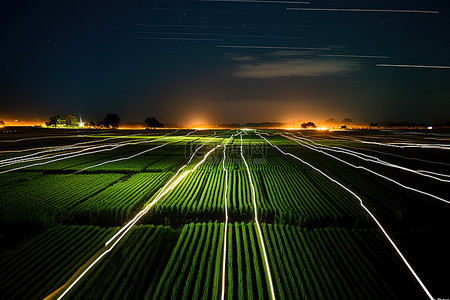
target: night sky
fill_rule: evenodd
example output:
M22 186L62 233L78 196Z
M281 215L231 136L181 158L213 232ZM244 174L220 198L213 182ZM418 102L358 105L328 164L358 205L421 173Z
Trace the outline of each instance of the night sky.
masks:
M53 115L64 113L81 114L84 120L99 120L107 113L116 113L125 121L142 121L148 116L154 116L164 123L188 124L238 122L281 122L299 120L323 121L332 118L339 120L349 117L356 122L384 121L441 122L450 120L450 4L446 1L385 0L381 1L311 1L307 4L297 1L87 1L15 1L1 1L1 16L0 119L30 119L38 117L44 120Z

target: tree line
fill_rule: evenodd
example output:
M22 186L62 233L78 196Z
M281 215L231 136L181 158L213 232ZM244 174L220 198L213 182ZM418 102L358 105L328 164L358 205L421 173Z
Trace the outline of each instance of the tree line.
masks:
M81 127L98 128L104 128L117 129L121 121L120 117L114 113L108 113L103 120L95 122L96 121L91 121L84 124L79 121L76 116L72 114L63 114L51 117L49 121L45 123L47 127L66 128L77 128ZM160 122L154 117L148 117L144 120L144 124L148 127L154 129L159 128L163 128L164 124ZM0 123L1 126L1 120Z

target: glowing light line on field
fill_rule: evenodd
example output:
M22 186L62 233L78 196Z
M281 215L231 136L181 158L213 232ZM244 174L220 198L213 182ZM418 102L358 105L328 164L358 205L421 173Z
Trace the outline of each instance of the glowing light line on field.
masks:
M83 152L85 151L104 147L106 145L100 145L96 146L76 152L76 154L70 155L74 153L68 153L58 154L52 157L58 157L63 156L63 157L43 162L19 167L3 171L0 172L0 174L6 173L35 166L45 165L46 164L55 162L80 156L93 154L101 152L110 151L118 148L124 146L147 143L164 139L167 134L160 138L148 141L142 141L134 143L132 142L141 140L139 139L130 141L126 141L114 144L108 145L113 148L94 151L88 152ZM43 158L38 158L35 160L40 160ZM166 137L169 138L171 137Z
M293 141L304 147L314 151L322 153L335 159L354 168L364 170L389 181L406 189L431 197L446 203L450 205L450 201L446 200L442 198L427 192L416 189L402 184L384 175L380 174L365 167L361 166L354 165L344 160L330 154L321 150L314 149L314 148L293 138L292 138L285 135L282 136Z
M183 169L189 165L191 161L198 151L199 150L208 142L214 138L214 137L204 142L201 146L197 148L191 156L188 162L180 168L177 172L166 184L160 191L157 195L155 199L159 197L160 199L162 193L167 189L167 191L171 190L174 186L175 185L171 182L175 180L176 184L177 184L181 181L180 177L184 178L187 174L188 171L182 173L179 178L178 175ZM138 213L132 220L119 230L119 232L115 234L112 238L105 243L106 247L111 241L123 231L127 230L127 227L138 217L140 213ZM200 162L203 163L204 159ZM197 167L197 165L194 169L194 171Z
M100 166L110 163L118 162L119 161L128 160L136 157L153 150L160 148L169 144L169 141L168 143L162 144L146 150L140 152L128 157L124 157L107 161L91 166L85 168L77 171L73 173L75 174L86 170Z
M241 156L246 167L249 178L250 186L251 184L252 195L255 217L255 222L257 226L258 235L262 249L263 254L266 267L266 271L268 276L269 281L270 291L272 299L275 299L274 289L271 276L268 259L266 252L264 243L262 233L258 219L257 207L256 200L256 195L255 188L253 184L252 178L249 167L247 163L243 154L243 145L242 134L240 135L241 143Z
M430 144L410 143L384 143L368 141L352 138L349 139L360 143L380 145L397 148L415 148L433 149L450 150L450 145L448 144Z
M324 176L331 181L338 185L359 200L361 206L370 216L375 222L380 229L401 258L411 273L415 278L425 292L429 299L434 299L433 297L417 274L397 246L380 223L373 214L364 204L362 200L358 195L348 188L336 180L332 178L317 168L307 162L292 154L281 150L278 146L274 145L269 141L262 136L258 135L273 147L277 149L285 155L290 156L298 160L304 164L307 165Z
M75 285L97 262L114 248L121 239L125 236L135 223L139 221L142 216L146 214L151 207L170 191L167 187L179 173L183 168L187 166L187 164L178 170L178 171L166 184L160 191L154 200L146 206L131 220L127 224L105 243L105 247L109 245L112 242L111 246L103 252L75 279L72 283L57 299L59 300L63 298ZM214 148L207 152L201 161L191 170L185 171L181 176L186 177L187 173L194 172L206 159L210 154L218 148L223 146L219 144ZM207 143L205 142L201 147Z
M228 218L227 196L228 188L228 171L226 167L225 168L226 152L226 145L228 144L229 140L228 138L228 140L224 145L223 154L222 167L225 172L225 189L224 193L225 213L225 219L224 236L224 240L223 245L224 243L223 254L222 276L222 283L221 300L225 300L225 290L226 268L226 262L227 244L227 240ZM229 138L231 139L233 136Z
M313 146L314 148L319 149L341 153L352 156L356 157L367 162L377 163L378 164L394 168L396 168L416 174L422 176L426 177L443 182L450 182L450 180L440 178L430 175L431 174L443 177L450 177L450 175L427 171L419 170L415 170L405 167L384 161L376 157L366 154L351 150L338 147ZM304 138L293 135L296 139L304 139ZM318 145L314 141L308 140L312 143Z
M441 162L426 160L412 157L408 157L400 155L387 152L384 152L371 149L358 147L346 146L347 148L356 149L367 151L371 152L378 153L385 155L397 157L404 159L418 161L433 164L444 165L449 166L450 164Z

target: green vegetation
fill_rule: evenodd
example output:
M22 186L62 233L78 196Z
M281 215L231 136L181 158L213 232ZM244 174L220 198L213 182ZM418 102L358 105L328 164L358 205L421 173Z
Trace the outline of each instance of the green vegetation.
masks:
M60 128L69 127L78 127L80 126L76 116L75 116L71 114L61 114L63 115L58 115L50 118L50 121L46 122L47 127L56 127Z
M115 232L118 228L102 228L90 226L56 226L37 236L14 250L2 254L0 260L1 269L0 272L0 295L5 299L42 299L68 280L71 275L100 248L107 238Z
M118 174L73 175L55 175L51 174L42 176L32 180L2 187L2 192L0 195L0 221L3 226L8 226L24 224L52 224L60 219L69 219L68 211L88 198L118 181L124 175Z
M73 217L75 223L100 224L104 226L111 225L118 225L122 224L131 218L134 214L138 212L143 205L165 182L169 174L165 173L143 173L136 174L103 190L79 205L75 206L70 212Z
M261 242L257 229L249 175L241 155L241 140L239 135L229 140L226 149L225 172L222 166L224 147L219 147L203 161L205 154L219 144L223 145L235 131L140 131L126 132L110 130L105 134L87 130L85 135L65 132L54 137L45 132L0 144L0 160L20 158L12 164L5 160L0 172L20 167L17 171L0 174L0 241L5 244L0 249L0 299L41 299L59 287L85 263L104 250L108 238L154 200L165 185L167 191L116 245L100 260L66 296L70 299L191 299L220 298L224 279L226 299L270 299L271 291ZM276 299L400 299L421 297L423 292L391 245L355 197L306 164L282 153L259 137L254 130L242 131L243 151L255 189L256 208ZM450 207L444 203L402 188L311 149L308 149L270 130L267 138L271 143L313 165L354 191L377 218L436 297L445 297L448 291L445 273L450 267L445 248L435 249L450 233L448 222ZM448 173L448 156L435 149L403 149L360 143L354 132L327 133L305 131L303 137L323 146L345 147L413 168ZM445 183L432 183L384 166L377 166L373 169L395 179L413 182L415 186L445 197L449 190ZM337 157L371 167L369 163L337 153ZM374 142L387 138L385 132L369 135ZM228 212L227 241L224 246L225 206ZM226 249L225 278L221 277L224 251ZM434 165L426 161L435 158L444 164ZM41 161L49 163L26 168ZM410 156L418 159L405 159L399 156Z

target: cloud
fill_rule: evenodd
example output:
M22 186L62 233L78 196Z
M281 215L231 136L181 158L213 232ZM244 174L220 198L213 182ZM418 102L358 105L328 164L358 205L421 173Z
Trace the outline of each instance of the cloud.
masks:
M299 56L312 55L316 53L309 51L298 51L293 50L289 51L273 51L268 55L275 56Z
M305 76L312 77L346 73L360 69L360 64L353 61L329 60L318 60L296 59L287 59L289 60L284 60L272 62L263 62L251 64L246 64L242 65L234 72L233 76L244 78L273 78L282 77Z
M246 56L235 54L228 54L224 57L230 60L239 61L248 61L255 60L256 58L252 56Z

